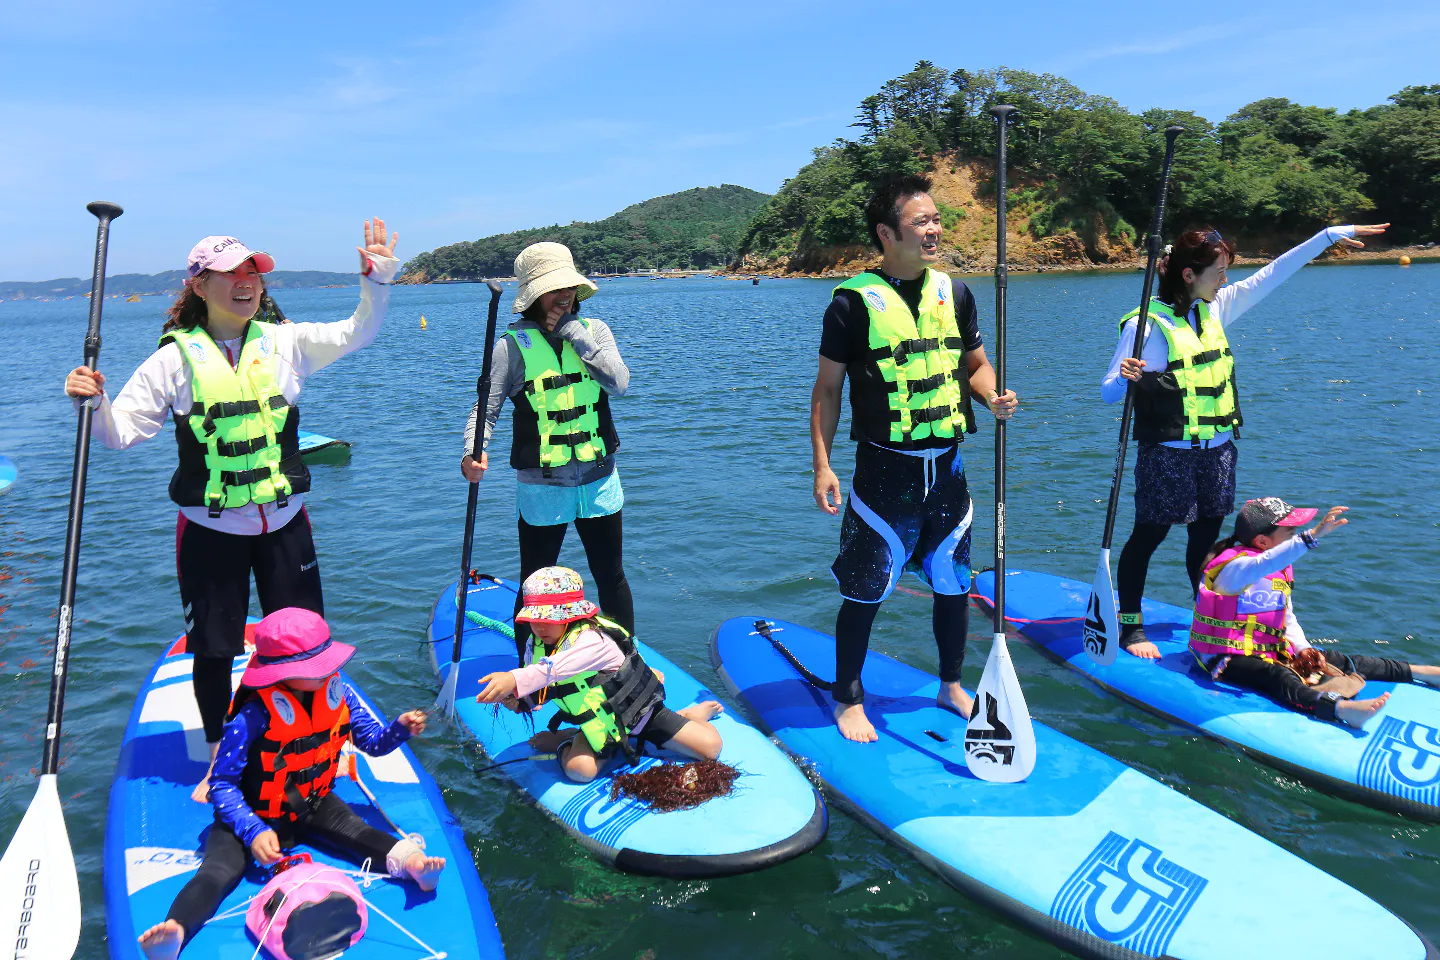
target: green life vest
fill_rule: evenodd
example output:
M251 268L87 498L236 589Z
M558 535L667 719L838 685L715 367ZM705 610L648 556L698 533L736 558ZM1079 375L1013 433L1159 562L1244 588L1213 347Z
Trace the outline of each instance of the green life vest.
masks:
M1153 329L1159 329L1167 340L1168 362L1159 391L1137 391L1135 437L1142 442L1188 440L1194 445L1242 424L1231 350L1222 324L1213 318L1209 304L1201 300L1197 307L1198 331L1161 301L1153 300L1149 316ZM1120 328L1139 314L1138 308L1121 319Z
M594 620L618 645L625 657L622 667L613 673L586 672L546 688L537 695L557 704L558 710L550 725L553 731L563 722L576 725L597 754L610 744L619 744L630 760L636 759L629 741L630 728L664 700L664 689L653 671L645 664L628 632L618 624L598 615ZM571 628L550 653L562 648L590 625L583 622ZM532 638L532 662L547 655L543 642L537 637Z
M535 416L538 439L538 466L546 468L562 467L573 460L592 462L603 458L608 451L597 407L602 397L601 387L591 376L570 343L563 340L559 357L545 337L535 330L508 330L507 334L519 349L524 363L525 395ZM581 319L589 330L592 321Z
M203 328L170 331L160 338L161 346L173 339L190 367L193 401L189 412L175 414L177 438L182 441L182 464L176 480L186 487L179 475L188 471L181 431L188 431L203 450L204 487L200 505L208 506L211 517L218 517L223 509L240 507L248 503L286 505L293 486L282 469L284 455L278 434L285 428L292 408L275 383L280 359L275 352L275 325L254 320L248 324L238 363L233 369L224 352Z
M901 296L878 275L866 272L837 285L834 292L845 290L857 291L868 312L869 363L877 368L887 395L888 431L883 435L866 437L901 445L928 439L959 439L968 428L964 410L969 377L963 341L956 321L951 280L941 272L927 267L919 305L919 317L914 316ZM857 406L855 389L857 381L852 377L852 405ZM857 410L855 419L858 424L868 411Z

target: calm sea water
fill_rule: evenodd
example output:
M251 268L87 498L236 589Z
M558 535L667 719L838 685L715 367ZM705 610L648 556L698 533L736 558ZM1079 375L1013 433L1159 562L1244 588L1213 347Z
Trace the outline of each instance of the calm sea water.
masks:
M705 645L714 623L745 610L831 628L838 600L829 572L839 525L812 506L806 417L826 281L605 281L586 312L613 325L633 373L632 394L614 404L623 444L628 570L645 639L718 690ZM1359 645L1379 640L1416 661L1440 662L1435 493L1440 484L1439 266L1308 268L1232 328L1247 416L1240 472L1241 497L1277 494L1304 505L1349 504L1353 523L1304 566L1297 609L1309 632ZM511 957L771 957L1062 956L1055 948L972 902L846 815L834 812L829 836L814 853L762 873L710 882L671 882L622 876L588 858L498 776L474 773L484 760L445 728L415 744L464 827ZM483 286L396 287L387 324L375 345L314 377L304 394L304 426L355 444L349 466L317 468L310 500L332 625L362 650L351 669L390 714L433 700L432 677L419 644L436 594L456 574L466 487L458 473L462 426L479 368ZM164 494L175 457L169 431L139 449L92 454L60 785L79 866L86 920L79 957L105 957L101 840L109 781L136 686L182 623L173 565L174 509ZM1440 830L1336 799L1106 695L1019 643L1013 653L1034 716L1154 776L1361 889L1440 941ZM32 795L47 693L75 421L60 382L81 357L86 302L0 302L0 448L22 471L0 509L0 833L8 841ZM1098 403L1098 381L1114 345L1115 322L1138 299L1138 274L1016 276L1010 285L1009 378L1024 407L1009 435L1009 565L1088 579L1094 568L1119 412ZM154 345L165 302L106 302L102 364L117 389ZM500 468L482 485L475 565L501 575L517 571L512 474ZM934 670L927 600L897 591L877 619L874 648ZM990 428L964 446L976 507L976 563L994 549ZM352 312L355 289L286 292L281 303L296 320L337 320ZM1182 535L1164 544L1152 568L1151 595L1185 603ZM978 682L990 629L976 617L965 680ZM974 277L985 334L993 341L993 284ZM563 560L585 569L572 533ZM839 444L836 471L848 476L851 452ZM1116 544L1129 533L1128 484Z

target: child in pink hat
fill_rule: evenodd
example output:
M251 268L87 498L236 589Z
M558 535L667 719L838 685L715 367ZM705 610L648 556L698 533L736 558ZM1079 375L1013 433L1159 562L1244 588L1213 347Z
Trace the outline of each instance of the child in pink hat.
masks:
M627 630L602 616L598 607L585 598L582 578L575 570L557 566L541 568L525 579L521 591L524 605L514 619L531 624L532 637L521 669L488 674L479 681L485 686L475 699L482 703L502 703L517 712L532 711L548 701L559 705L549 732L538 734L529 742L538 749L555 750L567 778L577 782L591 781L617 751L633 759L645 742L699 759L718 759L722 748L721 736L710 720L724 710L721 704L710 699L674 712L665 705L663 675L646 666ZM570 730L558 730L561 722L575 725Z
M1351 656L1330 648L1323 653L1308 642L1293 610L1294 562L1316 548L1321 537L1348 524L1345 506L1333 506L1312 529L1301 529L1318 515L1316 508L1297 508L1274 496L1248 501L1238 513L1234 534L1213 545L1203 565L1189 647L1211 678L1262 693L1288 707L1326 721L1339 720L1358 729L1385 705L1390 693L1364 700L1354 699L1367 680L1402 683L1440 679L1440 668L1371 656Z
M373 757L386 755L426 727L426 713L417 709L402 714L387 727L379 722L338 673L356 650L333 639L323 617L307 609L288 607L269 614L255 627L255 649L232 704L210 780L210 798L217 818L207 837L202 866L177 896L165 921L149 929L138 939L148 960L171 960L210 917L244 872L251 856L264 867L279 861L285 848L318 839L361 862L383 863L392 877L414 881L423 890L433 890L446 861L425 855L423 844L412 837L400 840L367 824L332 790L344 744L349 743Z

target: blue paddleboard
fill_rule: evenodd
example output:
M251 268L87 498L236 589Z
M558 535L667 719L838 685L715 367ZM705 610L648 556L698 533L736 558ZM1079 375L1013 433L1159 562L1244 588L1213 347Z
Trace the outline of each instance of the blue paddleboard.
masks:
M646 769L666 759L686 760L682 755L659 754L652 745L636 768L626 766L622 757L611 761L595 780L585 785L568 781L555 759L524 760L498 768L598 858L629 872L678 878L713 877L747 872L780 863L812 849L823 838L828 821L820 793L770 740L729 710L712 720L723 740L721 759L743 773L730 796L715 798L691 810L657 813L633 799L610 800L613 775ZM474 702L481 676L517 667L515 642L503 633L467 621L457 682L456 714L495 764L536 755L528 737L546 729L556 705L548 704L535 713L533 727L511 710ZM639 642L644 662L663 673L667 705L674 711L717 696L653 649ZM428 631L429 646L442 686L451 668L455 615L455 587L452 583L438 599ZM517 587L513 581L484 579L467 587L467 610L511 626Z
M1440 819L1440 691L1418 684L1366 683L1362 694L1368 698L1391 692L1391 698L1362 730L1316 720L1286 708L1260 694L1208 678L1187 648L1192 610L1144 599L1142 613L1146 635L1163 653L1159 662L1120 654L1108 668L1094 663L1083 649L1083 621L1092 585L1040 573L1010 570L1006 582L1006 612L1023 634L1044 650L1122 698L1239 747L1258 758L1319 787L1373 806L1431 820ZM993 572L977 576L975 591L986 610L993 608Z
M1391 960L1440 957L1427 941L1375 901L1239 825L1121 763L1036 721L1037 763L1029 778L1017 784L986 783L970 775L964 759L965 720L936 706L938 678L872 651L864 663L868 715L879 733L878 743L856 744L841 737L833 723L831 697L805 682L781 654L755 631L756 617L722 623L712 639L712 655L722 678L790 752L811 764L831 793L867 824L965 892L1080 956L1114 960L1161 956L1187 960L1272 960L1279 957ZM772 621L772 634L813 672L833 677L834 639L790 622ZM1257 890L1300 890L1303 896L1285 898L1283 910Z
M298 430L297 436L300 454L306 463L333 464L342 463L350 457L350 443L304 430Z
M109 799L105 842L104 877L109 955L114 960L137 960L143 956L135 939L141 932L164 920L175 896L199 867L206 834L213 824L212 807L192 801L189 794L205 773L209 755L191 685L192 656L185 652L183 636L167 648L143 684L130 715ZM407 745L381 758L360 754L359 773L387 815L404 830L423 834L428 852L448 861L435 892L424 895L413 885L384 878L362 889L367 901L400 923L436 953L454 960L495 960L504 954L489 902L458 824L446 808L434 781L420 766ZM251 960L257 946L245 928L243 910L233 917L213 920L202 928L180 956L200 960ZM346 960L421 960L430 954L372 909L366 935L345 953ZM336 793L376 827L390 833L390 826L349 777L336 776ZM250 871L220 907L216 917L235 910L260 891L265 878L252 862ZM357 870L355 865L309 846L296 849L343 870ZM236 658L231 682L237 687L247 658ZM361 699L376 717L383 716L361 693ZM383 874L383 862L371 870ZM352 678L344 678L359 693Z
M7 457L0 455L0 494L5 493L18 477L18 469L14 463Z

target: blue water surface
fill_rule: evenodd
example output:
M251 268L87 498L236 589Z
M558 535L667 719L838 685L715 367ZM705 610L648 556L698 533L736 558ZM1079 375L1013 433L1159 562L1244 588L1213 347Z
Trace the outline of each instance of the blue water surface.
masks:
M642 636L698 679L720 690L705 649L716 622L752 610L831 630L838 600L829 571L840 524L812 506L807 411L828 281L606 280L583 312L610 322L632 369L632 393L613 404L622 441L627 566ZM1440 266L1308 267L1231 328L1246 418L1240 465L1240 497L1277 495L1306 506L1350 505L1352 521L1301 568L1296 608L1308 632L1419 661L1440 662L1440 620L1433 597L1437 552ZM512 958L905 956L1060 957L1058 950L974 903L842 813L816 852L759 874L688 884L622 876L590 859L502 779L474 772L486 761L445 727L414 744L463 825ZM433 700L431 672L419 646L434 596L457 571L466 487L460 476L461 431L479 367L486 289L454 285L394 288L390 315L376 344L312 378L303 397L303 426L354 443L349 466L317 468L310 501L331 624L361 651L351 669L373 699L391 714ZM129 706L160 647L183 628L173 563L175 509L164 494L175 458L169 430L136 450L92 452L60 784L80 872L86 920L79 957L105 956L100 857L105 800ZM1008 563L1088 580L1099 544L1120 409L1098 403L1098 382L1114 346L1116 319L1137 305L1140 277L1132 273L1014 275L1009 295L1009 381L1023 402L1009 437ZM30 799L39 758L76 420L60 384L82 355L86 300L0 302L0 449L22 472L0 504L0 831L8 839ZM1017 642L1011 647L1033 715L1171 785L1342 878L1440 940L1440 837L1433 828L1336 799L1106 695ZM512 577L518 565L506 411L492 472L481 486L475 566ZM137 303L107 300L101 365L117 389L154 346L167 300L150 296ZM907 578L876 620L875 649L933 671L928 601L919 582ZM976 565L993 552L992 425L963 447L976 504ZM357 288L281 292L282 307L295 320L341 320L355 308ZM1156 554L1149 593L1160 600L1186 602L1182 535ZM976 617L965 682L977 682L991 629ZM993 345L993 281L974 277L984 332ZM854 460L843 427L834 462L843 479ZM1127 481L1116 546L1127 536L1132 508ZM584 570L583 553L572 533L562 559Z

